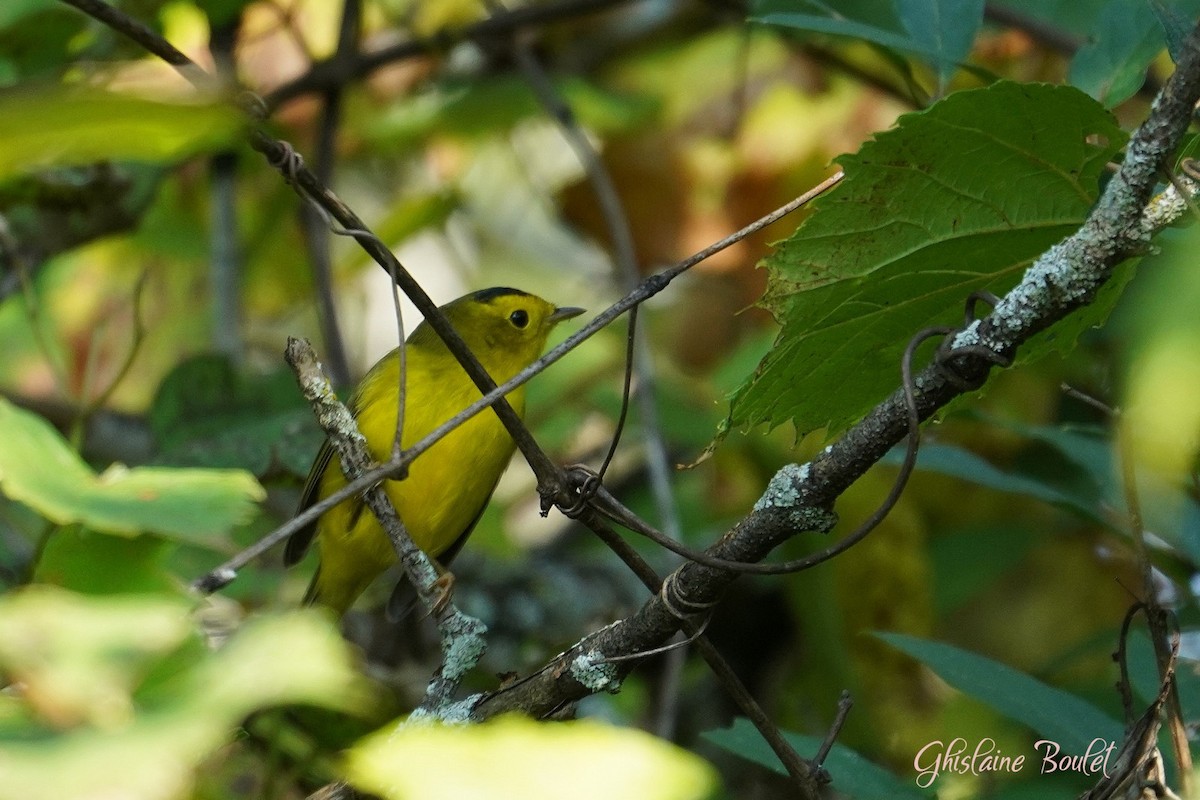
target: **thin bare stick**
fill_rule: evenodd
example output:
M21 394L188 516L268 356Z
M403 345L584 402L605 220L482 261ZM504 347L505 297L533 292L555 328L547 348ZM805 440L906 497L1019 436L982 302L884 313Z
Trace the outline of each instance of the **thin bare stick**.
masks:
M213 90L217 88L214 79L185 55L152 29L102 0L60 0L66 4L72 6L124 35L172 66L187 80L198 88L205 90Z
M192 582L191 589L202 594L210 594L220 590L236 579L238 573L244 566L284 541L298 531L310 525L323 514L345 500L359 495L387 478L395 477L398 467L390 463L367 470L333 493L310 506L254 543Z
M1170 732L1177 768L1177 778L1183 797L1191 797L1192 763L1186 725L1176 683L1173 678L1174 657L1166 624L1166 613L1159 601L1148 547L1146 541L1137 482L1131 425L1127 416L1117 415L1118 447L1124 496L1130 531L1142 579L1142 602L1161 682L1165 685L1169 683L1165 702L1167 726Z
M225 356L231 364L240 365L244 358L242 284L245 263L239 239L238 196L239 157L235 150L229 149L213 154L209 160L211 221L208 229L211 332L213 349ZM224 23L213 26L209 36L209 48L213 58L217 82L226 87L236 86L236 68L234 51L241 25L241 15L237 14Z
M131 307L132 334L130 343L123 359L106 387L94 398L83 397L79 418L80 435L93 415L100 409L107 404L115 391L128 375L147 335L147 329L143 313L143 304L149 271L144 269L139 275L133 287Z
M837 711L835 717L825 738L813 759L813 763L818 769L822 767L843 727L853 704L851 696L848 690L843 690L839 699Z

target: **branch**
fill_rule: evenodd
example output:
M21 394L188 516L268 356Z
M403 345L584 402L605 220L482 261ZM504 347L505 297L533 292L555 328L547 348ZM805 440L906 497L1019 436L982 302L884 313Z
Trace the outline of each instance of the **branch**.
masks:
M565 0L556 4L524 7L493 15L474 24L462 28L442 31L434 37L413 39L370 53L336 54L329 59L314 63L306 73L280 86L264 97L266 109L273 110L295 98L308 93L327 90L367 76L376 70L395 62L419 56L439 53L465 41L484 42L510 36L531 28L591 15L633 2L633 0Z
M991 314L959 333L948 363L928 366L915 377L915 400L920 419L926 419L956 397L983 385L995 360L978 354L979 350L1010 359L1020 345L1091 300L1119 263L1145 251L1155 221L1162 221L1161 202L1147 207L1157 172L1167 164L1188 125L1200 92L1200 27L1189 36L1180 63L1130 143L1122 165L1080 230L1049 250L1027 272L1021 283L1000 301ZM677 609L701 609L717 602L736 574L690 562L669 575L661 591L636 613L584 638L529 680L489 695L473 713L482 718L516 708L536 715L596 691L616 689L635 661L610 661L651 649L682 627ZM786 466L777 473L752 512L705 552L711 557L756 562L781 543L802 532L820 530L828 523L834 500L906 435L907 428L904 393L899 389L808 464ZM584 508L581 521L590 526L598 522L595 510Z

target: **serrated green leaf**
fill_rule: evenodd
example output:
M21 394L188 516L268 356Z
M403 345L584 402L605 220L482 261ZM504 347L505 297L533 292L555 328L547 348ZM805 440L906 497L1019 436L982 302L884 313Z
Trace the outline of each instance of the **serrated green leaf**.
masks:
M100 531L122 534L152 532L189 541L205 542L249 518L266 493L250 474L237 470L201 470L141 467L130 469L116 464L97 476L47 421L0 398L0 488L8 497L26 504L48 519L60 524L78 522Z
M833 780L831 786L839 796L863 800L878 798L894 798L898 800L914 800L930 797L932 793L918 788L909 781L902 781L882 767L871 762L852 749L835 742L824 765ZM702 738L736 755L782 774L786 771L775 754L750 721L739 716L729 728L704 732ZM784 737L799 754L815 754L823 742L820 738L784 731Z
M160 161L176 159L193 152L231 142L244 123L240 113L228 105L168 103L90 89L55 87L37 91L11 92L0 97L0 181L15 174L49 166L86 163L101 160L123 160Z
M1136 93L1144 83L1149 64L1165 46L1164 32L1152 13L1147 13L1145 0L1112 0L1102 9L1091 36L1091 41L1081 47L1072 60L1069 73L1070 81L1109 107L1116 106Z
M774 347L735 394L725 428L794 422L798 436L825 426L833 436L897 386L902 351L913 334L931 324L960 324L964 299L974 290L1007 291L1040 254L1079 227L1097 197L1100 173L1127 138L1110 114L1081 92L1070 87L1000 82L987 88L955 93L925 111L901 117L896 128L879 135L854 154L838 159L847 174L841 185L820 202L818 210L764 262L771 275L763 303L783 326ZM1059 348L1074 344L1059 337Z
M943 87L969 53L983 18L983 0L898 0L897 9L905 28L912 38L937 54L933 64L939 75L939 83Z
M1121 742L1124 727L1098 708L1072 694L1045 684L1006 665L947 644L901 634L875 632L876 637L927 665L950 685L968 695L983 702L1003 714L1028 726L1038 735L1052 740L1068 753L1084 753L1095 738Z

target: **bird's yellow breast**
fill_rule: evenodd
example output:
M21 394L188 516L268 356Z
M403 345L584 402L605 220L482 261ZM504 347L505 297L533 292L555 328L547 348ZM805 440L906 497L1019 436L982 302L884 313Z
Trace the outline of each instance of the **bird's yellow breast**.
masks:
M493 410L484 410L448 434L414 460L405 479L385 481L384 487L415 544L435 559L453 545L477 519L513 453L514 443ZM339 505L321 517L316 533L321 563L320 583L323 601L335 607L347 607L369 583L396 560L395 551L372 513L357 498ZM412 446L482 395L457 362L432 357L428 348L409 346L406 355L406 392L402 446ZM399 360L393 353L381 361L365 378L353 402L357 421L373 458L382 463L390 458L396 427ZM323 498L346 484L336 454L322 477L319 494ZM524 391L519 387L506 397L520 416L524 412ZM493 374L500 382L511 376ZM341 593L350 598L343 603L338 600Z

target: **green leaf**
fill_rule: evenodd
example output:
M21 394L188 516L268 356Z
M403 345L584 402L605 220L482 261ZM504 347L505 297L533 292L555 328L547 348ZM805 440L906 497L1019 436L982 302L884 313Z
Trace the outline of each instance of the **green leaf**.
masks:
M1025 496L1070 509L1085 517L1101 524L1108 524L1101 513L1098 493L1091 491L1071 491L1040 479L1013 472L1005 472L976 455L957 446L929 443L920 448L917 461L918 469L958 478L982 486L1004 492ZM898 464L902 457L899 449L890 452L884 461Z
M935 611L939 619L953 612L990 587L1019 564L1040 539L1039 534L1022 528L1000 524L986 528L957 531L934 539L929 546L929 555L934 573L933 594Z
M1097 499L1106 502L1116 501L1121 504L1120 488L1115 481L1115 471L1113 448L1107 431L1098 427L1070 425L1031 425L1018 421L999 421L994 423L1030 439L1042 442L1052 447L1082 472L1088 482L1094 487Z
M569 786L569 796L578 800L636 797L640 800L699 800L712 796L718 782L713 768L697 756L645 732L586 720L549 724L509 715L483 724L464 726L410 724L381 730L351 750L347 756L346 777L352 784L388 800L422 797L518 797L527 800L559 800ZM431 763L454 764L455 769L428 769Z
M231 106L169 103L89 89L55 87L36 91L11 92L0 97L0 179L42 167L110 160L166 161L176 159L197 151L214 148L234 140L243 123L241 115Z
M266 493L252 476L242 471L112 466L97 476L47 421L0 398L0 488L10 498L26 504L48 519L59 524L77 522L108 533L131 534L154 532L180 539L203 542L249 519Z
M928 110L900 117L897 127L876 137L855 154L839 158L847 177L764 263L771 275L762 303L784 327L772 349L735 394L724 429L793 421L799 436L823 426L834 436L898 385L902 351L914 333L932 324L960 324L964 299L974 290L1007 291L1039 255L1080 226L1097 196L1100 173L1127 138L1110 114L1081 92L1068 87L1000 82L987 88L954 93Z
M34 577L36 582L64 587L81 593L101 594L166 593L180 591L181 583L164 568L163 563L172 545L159 537L145 535L129 538L110 536L67 525L51 535L39 557Z
M1178 62L1183 50L1184 42L1194 26L1194 14L1187 14L1163 0L1150 0L1150 4L1162 28L1165 35L1167 47L1173 61Z
M1096 737L1109 741L1121 741L1124 727L1093 705L1069 693L1047 685L1006 665L950 645L901 634L876 632L874 636L925 664L956 689L987 704L1000 713L1030 727L1037 735L1052 740L1068 753L1084 753Z
M894 798L898 800L913 800L930 797L932 793L918 788L909 781L902 781L885 769L869 761L851 748L835 742L824 765L833 779L831 786L839 796L867 800L878 798ZM782 774L786 771L775 754L750 721L744 718L737 718L730 728L704 732L702 738L736 755ZM815 754L822 743L821 738L784 731L784 737L796 751L802 754Z
M939 84L943 87L953 75L959 63L965 60L970 51L983 18L983 0L898 0L897 7L901 20L911 37L936 54L933 64L939 74Z
M6 28L19 21L24 17L43 11L49 10L60 6L55 0L8 0L0 6L0 29Z
M1125 648L1130 680L1135 695L1145 707L1155 700L1162 686L1153 645L1145 630L1132 630L1129 635ZM1182 657L1187 667L1175 669L1174 677L1184 719L1194 719L1200 712L1200 688L1194 666L1195 661L1187 655L1187 640L1195 641L1198 632L1194 629L1182 629L1184 653Z
M1055 29L1081 37L1086 36L1095 22L1107 0L993 0L996 6L1010 10L1020 16L1035 21L1039 21Z
M1116 106L1136 93L1144 83L1149 64L1165 46L1164 30L1153 15L1147 12L1145 0L1111 0L1101 12L1089 43L1080 48L1072 60L1069 75L1070 81L1109 107Z
M892 0L831 0L827 3L823 0L752 0L749 11L750 15L759 17L774 13L812 13L833 18L840 18L852 20L896 32L901 32L902 26Z
M0 86L8 87L19 84L22 79L43 80L57 80L64 64L78 57L80 41L88 38L86 17L62 3L51 0L8 0L0 5Z
M132 713L131 696L142 671L185 641L192 630L187 616L188 600L141 597L88 598L57 588L34 585L0 597L0 666L6 675L23 682L36 714L64 726L85 723L102 725L117 723ZM9 771L6 763L6 789Z
M374 140L411 145L432 134L448 134L466 137L490 137L528 117L544 115L544 109L523 77L507 75L479 80L451 80L390 106L385 114L373 118L366 126L366 135ZM655 109L654 104L642 98L609 91L581 78L568 78L556 82L555 88L583 125L600 132L625 130L647 118Z
M0 598L0 672L24 686L0 727L5 795L33 800L87 800L98 797L155 800L194 796L189 791L204 760L228 742L238 724L254 711L284 704L307 704L349 711L364 709L369 699L350 652L329 618L311 611L261 618L242 626L215 652L200 645L187 600L156 597L87 597L45 586L32 586ZM150 692L140 691L146 679L155 685Z
M937 63L941 63L941 54L926 42L908 36L854 20L798 13L772 13L764 16L750 18L753 22L814 32L860 39L886 47L923 56Z
M155 463L179 466L243 468L260 477L279 465L303 477L324 437L296 386L294 376L283 370L267 376L245 376L237 373L224 355L200 355L182 362L162 380L149 414L149 423L161 450Z

